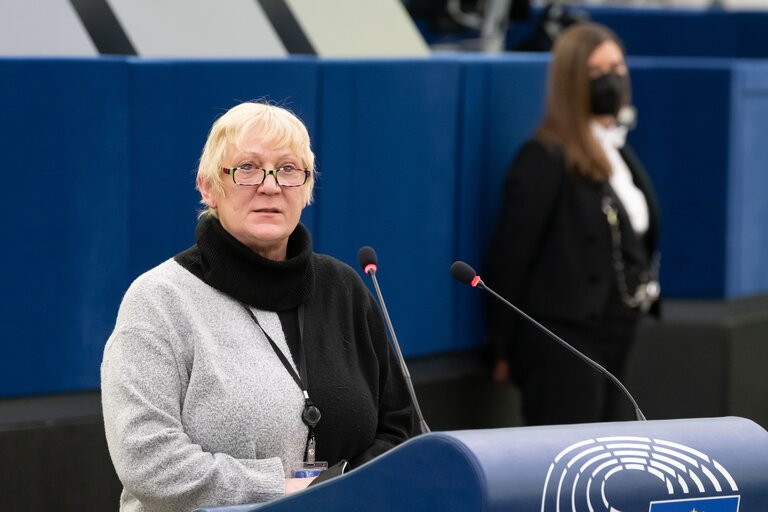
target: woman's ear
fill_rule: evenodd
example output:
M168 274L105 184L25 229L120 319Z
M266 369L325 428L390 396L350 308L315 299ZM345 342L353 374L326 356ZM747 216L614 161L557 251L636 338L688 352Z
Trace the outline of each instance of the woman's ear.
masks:
M204 179L201 175L198 175L196 180L198 189L200 192L204 203L210 208L217 208L216 204L215 189L208 180Z

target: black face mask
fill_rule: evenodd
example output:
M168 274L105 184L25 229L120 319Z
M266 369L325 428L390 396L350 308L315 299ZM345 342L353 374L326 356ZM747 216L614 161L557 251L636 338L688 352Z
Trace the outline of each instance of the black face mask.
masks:
M627 75L621 76L612 72L591 80L590 85L591 107L591 113L598 115L609 115L616 116L621 108L627 101L629 97L629 80Z

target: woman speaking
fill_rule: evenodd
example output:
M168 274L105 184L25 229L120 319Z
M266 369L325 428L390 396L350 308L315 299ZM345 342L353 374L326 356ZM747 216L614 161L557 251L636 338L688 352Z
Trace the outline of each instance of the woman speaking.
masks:
M268 104L244 103L233 107L213 124L200 160L196 181L204 206L195 234L196 244L135 279L123 298L113 333L106 344L101 371L104 419L110 455L123 486L120 511L180 511L202 506L263 502L306 487L312 478L293 478L293 470L325 460L330 466L345 459L355 468L408 438L413 424L412 408L400 368L391 352L377 305L355 270L333 258L314 253L308 231L299 221L302 210L311 200L315 180L314 157L305 125L289 111Z

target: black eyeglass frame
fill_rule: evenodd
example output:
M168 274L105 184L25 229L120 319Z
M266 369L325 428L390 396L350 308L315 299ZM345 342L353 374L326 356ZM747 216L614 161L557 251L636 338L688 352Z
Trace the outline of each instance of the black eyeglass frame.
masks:
M221 170L226 174L231 176L234 183L239 186L261 186L265 181L267 176L271 174L274 178L278 186L288 188L300 187L306 184L312 172L312 171L306 168L302 169L293 169L296 171L300 171L304 172L304 180L301 184L293 185L284 185L280 183L278 175L280 171L284 170L284 166L277 169L266 169L262 168L246 169L250 171L261 170L263 173L263 178L260 183L248 184L238 183L235 179L236 171L242 169L242 167L236 167L230 168L222 167Z

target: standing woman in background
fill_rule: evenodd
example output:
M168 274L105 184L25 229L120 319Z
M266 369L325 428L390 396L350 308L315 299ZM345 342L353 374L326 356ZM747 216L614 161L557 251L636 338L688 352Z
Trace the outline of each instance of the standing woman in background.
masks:
M491 241L486 271L487 281L508 299L621 379L641 315L652 307L658 298L658 212L651 184L638 158L625 143L626 128L617 121L630 102L630 82L621 42L606 26L583 22L568 29L555 43L549 68L546 113L540 126L517 154L506 177L500 218ZM594 422L618 419L612 409L615 391L611 382L535 328L495 303L489 303L488 333L494 357L493 376L497 382L512 380L521 388L525 421L530 425Z

